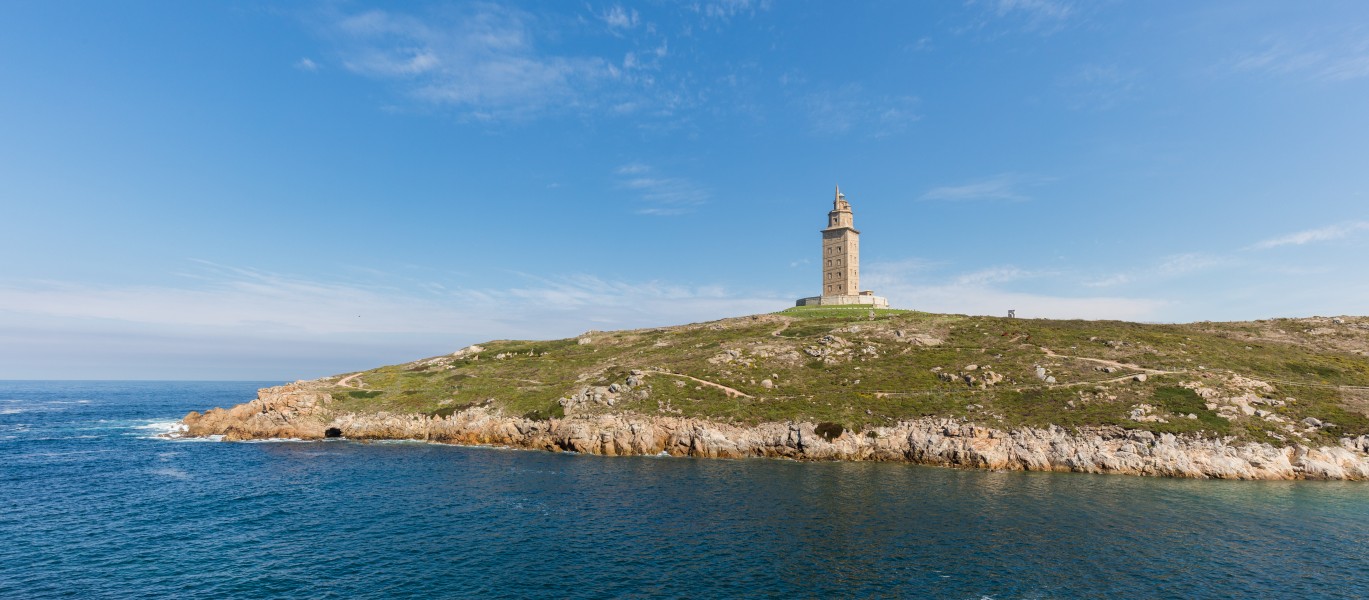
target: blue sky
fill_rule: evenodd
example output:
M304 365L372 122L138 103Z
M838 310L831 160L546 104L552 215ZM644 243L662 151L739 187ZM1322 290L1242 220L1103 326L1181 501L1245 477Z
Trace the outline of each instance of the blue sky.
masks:
M0 11L0 378L308 378L439 354L486 339L564 337L588 330L664 325L778 310L819 290L818 237L836 183L853 203L862 237L862 283L899 307L941 312L1176 322L1369 312L1369 5L1362 2L1075 2L1044 0L954 2L593 2L465 3L67 2L9 0Z

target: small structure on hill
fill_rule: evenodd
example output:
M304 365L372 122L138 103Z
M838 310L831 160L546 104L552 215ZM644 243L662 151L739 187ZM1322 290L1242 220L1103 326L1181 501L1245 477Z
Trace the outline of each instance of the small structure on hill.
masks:
M795 306L840 306L863 305L875 308L885 308L889 306L886 298L875 296L873 291L860 291L859 286L859 231L854 228L853 212L850 204L837 186L835 193L833 210L829 212L827 226L822 231L822 261L823 277L822 296L799 299Z

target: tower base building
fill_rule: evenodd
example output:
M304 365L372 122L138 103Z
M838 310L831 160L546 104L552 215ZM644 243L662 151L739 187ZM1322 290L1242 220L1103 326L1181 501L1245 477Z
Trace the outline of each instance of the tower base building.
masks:
M833 210L829 212L828 225L822 232L822 256L823 280L822 295L798 300L795 306L868 306L872 308L889 308L887 299L877 296L871 291L859 289L859 231L855 229L851 206L837 187L835 194Z
M803 307L832 306L844 306L857 307L863 305L872 308L890 308L887 298L874 295L872 291L865 291L858 295L822 296L803 298L796 301L796 306Z

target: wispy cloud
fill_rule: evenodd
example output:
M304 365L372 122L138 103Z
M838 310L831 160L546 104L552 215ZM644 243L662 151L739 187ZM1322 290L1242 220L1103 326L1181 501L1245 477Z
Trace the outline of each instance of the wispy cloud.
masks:
M1031 20L1038 21L1059 21L1069 18L1074 14L1074 10L1069 3L1057 0L996 0L995 9L999 16L1022 15Z
M1019 317L1036 318L1058 318L1156 320L1163 316L1163 309L1170 303L1162 300L1116 296L1070 296L1025 292L1009 289L1008 283L1045 275L1041 272L1008 267L981 270L956 274L938 274L929 270L931 263L915 260L892 263L874 262L866 265L862 276L863 286L889 298L896 306L934 312L969 314L1006 315L1008 310L1016 310Z
M1040 272L1030 271L1014 267L997 267L960 274L955 279L956 283L962 285L984 285L998 283L1003 283L1038 277L1047 274Z
M916 111L918 97L906 95L886 95L867 92L861 85L852 83L828 90L810 93L802 97L801 104L810 119L810 126L815 133L830 135L856 133L871 137L882 137L900 132L922 117Z
M1314 229L1306 230L1264 240L1252 245L1250 249L1267 249L1292 245L1303 245L1318 242L1329 241L1344 238L1360 231L1369 230L1369 221L1352 221Z
M955 33L979 32L1010 29L1041 35L1051 35L1064 29L1079 18L1080 11L1075 3L1062 0L969 0L966 4L971 22L950 28Z
M1068 268L1041 269L1010 266L953 271L947 265L918 260L894 262L873 261L863 265L862 286L890 299L895 306L935 312L1002 315L1014 309L1019 317L1106 319L1172 322L1206 319L1248 319L1317 314L1344 314L1369 302L1369 285L1365 285L1351 261L1308 270L1303 262L1286 265L1270 260L1248 260L1237 255L1193 252L1160 257L1145 267L1116 273L1080 283L1079 271ZM1340 277L1328 277L1325 273L1339 273Z
M671 69L672 65L689 65L673 54L671 38L647 18L651 9L616 3L601 9L585 6L575 20L541 15L497 3L472 3L460 8L432 8L421 12L382 8L357 12L325 11L319 28L342 66L350 72L392 85L405 98L390 109L450 110L470 121L489 122L533 119L556 115L605 116L676 120L684 118L680 113L717 99L717 88L709 84L708 72L697 65ZM765 10L766 4L743 1L692 4L694 23L669 35L690 35L692 26L723 30L733 16Z
M201 263L177 285L99 285L55 281L0 282L0 377L36 376L175 376L157 365L174 363L188 369L182 376L211 373L224 361L255 365L257 376L305 377L322 375L449 352L468 344L496 338L546 339L570 336L589 328L624 328L665 325L772 311L787 305L790 299L753 294L744 295L717 285L686 285L658 280L618 281L585 274L551 277L521 276L522 284L499 288L473 287L438 281L416 282L382 278L364 282L328 281ZM39 353L49 368L76 367L73 357L89 355L91 347L101 349L104 372L15 371L17 365L35 364ZM135 355L145 362L119 375L108 370ZM295 365L296 371L283 373L281 365ZM281 348L292 348L300 354L281 353Z
M1085 64L1060 80L1059 87L1064 94L1067 105L1074 110L1086 110L1101 111L1113 109L1129 100L1136 92L1139 72L1123 68L1115 64Z
M329 27L340 43L346 69L373 78L403 82L408 94L425 102L461 108L469 116L483 119L525 115L586 101L584 93L621 75L618 67L597 56L555 56L536 47L532 14L487 3L458 13L446 13L421 19L412 15L376 10L336 17Z
M1313 39L1298 41L1282 38L1264 40L1262 48L1239 55L1228 62L1234 70L1244 72L1258 72L1279 75L1297 75L1320 81L1337 82L1369 77L1369 37L1356 30L1345 32L1327 32Z
M619 5L615 5L600 15L600 19L604 21L610 29L616 29L618 30L635 28L639 22L639 13L634 9L625 9Z
M630 163L615 169L615 174L619 176L619 187L634 191L644 206L636 210L636 214L655 216L676 216L691 213L699 206L708 202L712 195L710 191L687 178L663 176L650 166L639 163Z
M1161 275L1168 276L1185 275L1230 264L1230 259L1221 256L1199 253L1184 253L1166 257L1154 268L1155 272Z
M1237 262L1227 256L1199 253L1182 253L1162 257L1149 266L1125 272L1116 273L1083 281L1082 286L1090 288L1105 288L1132 284L1145 285L1153 285L1157 282L1233 265Z
M1026 188L1038 186L1050 181L1049 179L1025 176L1011 173L1005 173L981 180L958 185L942 186L930 189L921 196L919 200L930 201L997 201L1018 202L1027 201L1032 198L1026 192Z
M141 286L80 284L52 281L0 284L0 300L11 313L162 325L171 327L245 329L261 334L284 333L318 335L377 332L407 334L435 331L479 331L489 335L526 319L525 310L554 305L558 311L602 305L618 307L639 302L653 311L666 307L648 307L654 301L682 301L735 298L734 294L718 286L687 286L658 281L612 281L585 274L556 277L522 276L528 284L499 289L446 285L434 281L418 287L391 279L363 283L315 280L254 270L205 263L184 277L184 285ZM519 310L484 310L515 305ZM533 333L520 326L511 328L522 334ZM405 290L420 287L422 292Z
M1279 73L1287 73L1309 69L1324 60L1324 56L1319 53L1308 52L1295 49L1283 42L1269 42L1263 49L1240 56L1233 61L1233 67L1239 71L1263 71Z
M1090 280L1083 282L1084 287L1100 288L1118 286L1127 284L1133 281L1133 275L1126 273L1118 273L1104 277Z
M308 57L302 57L294 63L294 67L303 71L314 72L320 70L320 65Z
M696 2L690 5L692 9L709 18L718 20L727 21L739 15L753 15L758 12L770 9L770 2L766 0L708 0L703 2Z
M940 262L921 258L906 258L901 260L890 260L868 263L864 269L864 276L868 279L873 276L875 282L882 278L894 280L928 272L945 264Z

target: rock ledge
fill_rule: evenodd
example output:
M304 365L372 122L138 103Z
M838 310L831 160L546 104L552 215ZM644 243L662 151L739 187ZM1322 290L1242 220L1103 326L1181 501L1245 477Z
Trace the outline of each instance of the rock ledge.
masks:
M1208 439L1117 428L1087 428L1071 431L1058 427L1002 430L945 418L924 418L854 433L822 423L794 422L742 426L684 417L613 414L540 420L505 415L491 408L474 407L446 416L382 413L336 413L329 408L332 397L307 381L259 390L258 399L231 408L189 413L184 419L189 436L223 435L225 440L286 438L321 439L337 433L352 440L415 440L468 445L490 445L614 456L667 454L677 456L729 458L764 457L804 460L875 460L982 469L1110 473L1170 477L1268 480L1314 479L1369 480L1369 436L1342 439L1340 446L1316 448L1296 444L1281 448L1267 444Z

